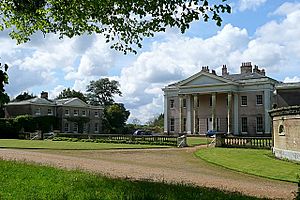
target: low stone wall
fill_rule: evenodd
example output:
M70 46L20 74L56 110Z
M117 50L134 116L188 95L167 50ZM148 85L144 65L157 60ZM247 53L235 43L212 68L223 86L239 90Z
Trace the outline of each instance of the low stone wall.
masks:
M285 158L291 160L300 161L300 106L292 106L290 107L286 107L274 109L269 112L273 119L273 144L274 142L273 152L277 158Z

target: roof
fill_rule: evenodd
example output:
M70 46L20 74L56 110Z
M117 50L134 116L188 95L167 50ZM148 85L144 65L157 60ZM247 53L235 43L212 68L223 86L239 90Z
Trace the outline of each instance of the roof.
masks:
M216 75L211 73L201 71L183 80L179 81L175 83L170 84L166 87L182 86L181 85L187 82L196 77L199 77L200 75L204 75L220 80L227 80L226 83L236 84L241 83L239 82L244 81L256 79L268 79L276 82L279 83L279 82L267 76L260 74L256 72L248 73L237 74L233 74L221 76Z
M294 83L280 83L276 85L276 89L279 90L283 90L287 89L285 90L292 89L300 89L300 82L296 82Z
M88 104L84 102L78 98L66 98L62 99L50 100L43 98L41 98L37 97L32 99L16 102L11 102L6 105L33 105L31 104L39 105L58 106L65 106L80 107L84 107L96 109L104 109L100 106L93 106Z
M55 102L51 101L53 100L48 100L44 98L43 98L36 97L31 99L15 102L11 102L7 104L10 105L23 105L32 104L47 105L52 106L50 105L55 105Z
M259 74L255 72L251 73L247 73L239 74L234 74L222 76L224 78L234 81L246 80L253 79L268 78L269 78L269 77Z

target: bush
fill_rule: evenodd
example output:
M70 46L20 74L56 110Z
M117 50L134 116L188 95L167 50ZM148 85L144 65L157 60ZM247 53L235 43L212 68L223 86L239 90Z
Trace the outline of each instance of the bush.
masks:
M18 138L18 134L20 130L19 126L13 118L5 119L7 118L1 118L0 121L0 138L5 138L9 139Z

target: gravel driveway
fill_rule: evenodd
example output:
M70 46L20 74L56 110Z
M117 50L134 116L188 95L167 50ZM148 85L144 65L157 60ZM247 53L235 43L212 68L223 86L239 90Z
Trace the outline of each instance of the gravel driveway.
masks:
M196 148L191 148L177 149L174 148L170 149L156 149L122 150L29 150L5 149L0 149L0 158L7 160L19 160L32 162L64 168L71 169L78 169L95 172L114 177L123 177L135 179L148 179L157 181L192 183L201 186L220 188L229 191L238 191L253 196L280 199L293 199L294 193L297 189L298 184L272 180L244 174L225 169L205 162L193 155Z

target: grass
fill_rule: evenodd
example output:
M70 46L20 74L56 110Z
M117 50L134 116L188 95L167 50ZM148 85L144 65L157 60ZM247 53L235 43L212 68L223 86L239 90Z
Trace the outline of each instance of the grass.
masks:
M294 182L298 182L297 175L298 173L300 176L300 164L277 159L272 154L271 150L244 149L230 148L209 148L205 149L202 149L196 152L196 155L204 160L227 168L245 173L259 176L273 179Z
M187 142L188 146L192 146L201 145L209 144L211 142L212 138L200 137L187 137Z
M0 148L14 148L35 149L51 149L72 150L91 150L112 149L119 149L140 148L160 148L165 147L167 146L151 145L127 144L123 144L103 143L79 142L54 141L48 140L29 140L7 139L0 139Z
M197 187L191 185L158 183L143 181L134 181L126 179L113 179L93 174L86 173L79 171L69 171L48 167L14 162L16 161L6 161L0 160L0 200L13 199L22 199L26 200L33 199L35 200L40 199L53 199L57 200L74 199L78 200L87 199L120 200L118 199L145 200L159 199L168 200L179 200L183 199L187 200L206 199L257 199L236 193L223 192L222 190Z

